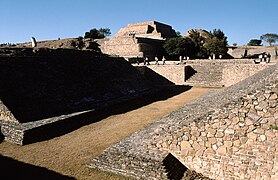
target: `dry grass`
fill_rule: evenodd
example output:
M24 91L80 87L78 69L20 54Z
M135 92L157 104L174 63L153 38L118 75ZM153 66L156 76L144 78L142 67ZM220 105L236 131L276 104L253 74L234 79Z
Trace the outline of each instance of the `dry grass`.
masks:
M170 113L183 105L206 93L211 88L192 88L192 89L172 97L165 100L155 102L134 110L121 114L111 116L100 121L80 128L72 132L56 138L46 141L20 146L5 142L0 143L0 154L17 160L23 162L37 166L43 167L61 174L73 177L77 179L107 179L111 180L118 179L125 179L127 178L110 173L99 171L94 169L90 169L85 166L93 158L101 154L109 146L116 143L135 132L147 126L151 123Z

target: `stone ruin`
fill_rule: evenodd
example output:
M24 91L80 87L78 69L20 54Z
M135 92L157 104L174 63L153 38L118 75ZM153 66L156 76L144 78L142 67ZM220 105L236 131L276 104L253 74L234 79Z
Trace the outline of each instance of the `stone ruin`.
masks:
M139 57L140 58L147 56L151 59L154 59L155 56L162 57L163 53L162 46L163 41L167 38L176 37L176 34L172 27L168 25L154 21L150 21L146 22L143 22L131 24L121 29L116 33L114 37L110 38L102 39L98 40L99 45L100 43L100 48L102 52L110 55L114 55L123 57L127 59L135 58Z
M68 49L28 48L0 48L0 82L1 86L0 91L0 121L1 131L6 141L12 142L21 145L44 140L59 136L71 131L83 125L96 121L95 113L99 110L152 91L153 87L150 82L143 78L138 71L122 58L111 58L94 51L84 51Z
M233 57L237 59L242 58L247 58L255 55L264 53L268 54L268 52L271 56L271 62L278 62L278 46L228 46L228 54L229 54Z
M177 65L171 64L167 64L160 66L155 65L153 66L135 66L140 70L141 74L145 76L144 69L149 69L165 78L171 82L177 85L185 85L201 87L227 87L237 83L258 72L270 66L274 65L274 63L259 64L255 64L252 59L243 59L239 60L231 59L227 59L223 60L188 60L183 64Z
M91 161L88 167L109 171L138 179L190 179L195 178L203 179L206 177L214 179L278 179L278 158L277 154L278 142L278 64L267 68L248 78L232 86L228 87L222 91L213 91L203 96L166 116L144 129L135 133L131 136L108 148L99 156Z

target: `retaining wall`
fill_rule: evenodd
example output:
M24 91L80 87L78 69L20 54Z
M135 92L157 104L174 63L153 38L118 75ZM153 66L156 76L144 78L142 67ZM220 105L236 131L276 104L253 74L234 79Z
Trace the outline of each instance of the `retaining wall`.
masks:
M28 134L30 140L36 136L40 137L52 133L51 126L56 126L54 122L61 121L69 122L69 124L55 123L61 125L59 130L58 125L56 130L61 132L72 124L84 121L92 111L120 102L147 92L153 89L151 83L141 76L139 72L134 68L127 61L122 58L114 58L108 57L93 51L83 51L64 49L14 48L2 48L0 52L4 52L0 57L0 82L1 86L0 91L0 124L2 124L2 132L7 140L19 144L23 144L25 138ZM36 131L36 135L30 133ZM40 129L41 133L36 129Z
M230 59L232 60L187 60L182 64L176 65L172 64L160 65L151 65L146 67L150 69L164 77L170 81L178 85L185 85L207 87L227 87L237 83L237 82L241 81L254 74L271 65L274 65L274 63L266 64L255 64L253 60L236 60ZM186 67L190 67L196 74L187 74Z
M222 91L211 92L154 123L145 129L138 132L105 150L103 154L92 160L89 166L93 168L97 168L141 179L166 179L170 176L167 167L163 162L170 155L180 161L184 165L186 169L200 173L210 178L221 179L278 179L278 163L277 145L278 133L277 129L278 121L278 64L267 68L252 76ZM184 179L188 178L185 173Z

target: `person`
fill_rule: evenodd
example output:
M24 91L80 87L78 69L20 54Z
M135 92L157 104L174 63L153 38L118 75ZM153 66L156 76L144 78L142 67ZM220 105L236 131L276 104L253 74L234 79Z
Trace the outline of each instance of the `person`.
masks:
M264 62L267 62L267 54L265 52L264 57Z
M263 55L261 53L259 56L260 62L262 62Z
M182 56L179 57L180 64L182 64Z
M157 57L155 57L155 64L158 65L159 65L159 61Z
M166 60L166 59L163 55L162 62L163 66L164 65Z
M211 60L211 56L210 55L208 59Z
M144 61L144 65L150 65L148 58L149 57L145 57Z
M137 56L136 61L138 66L140 64L138 56Z
M222 55L220 53L219 58L220 59L222 59Z
M33 37L31 37L32 47L36 47L37 45L36 39Z
M271 54L269 52L267 55L268 59L268 63L269 63L271 58Z

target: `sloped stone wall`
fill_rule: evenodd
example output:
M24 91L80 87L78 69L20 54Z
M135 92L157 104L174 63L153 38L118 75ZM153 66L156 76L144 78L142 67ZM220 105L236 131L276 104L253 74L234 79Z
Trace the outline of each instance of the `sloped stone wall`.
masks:
M17 122L17 121L16 119L6 106L4 104L0 99L0 120L4 120L5 119L7 121L12 121Z
M232 65L225 65L222 72L223 72L222 77L222 84L227 87L237 83L253 75L269 66L269 64L234 64Z
M103 154L92 160L89 166L93 168L99 168L139 179L167 179L167 172L163 164L160 163L171 153L191 171L195 171L211 178L220 179L277 179L278 169L277 158L277 124L278 118L277 112L278 64L265 69L250 77L245 80L227 88L223 91L211 92L154 123L145 129L138 132L105 150Z
M85 123L89 123L88 117L91 112L126 100L150 92L154 90L153 86L133 67L127 61L122 58L115 58L109 57L94 51L85 51L65 49L29 48L4 48L0 50L0 85L0 123L2 132L5 136L5 140L23 145L27 136L29 142L33 139L40 139L57 135L60 132L68 132L67 128L71 130Z
M202 63L189 63L191 62L186 63L186 65L192 67L196 72L196 73L183 83L184 84L195 86L208 87L222 87L226 85L222 83L223 70L225 67L226 66L220 63L222 62L206 62L206 61Z
M267 84L265 88L254 91L243 97L237 101L227 105L221 109L208 114L202 117L198 121L190 123L181 130L172 135L173 139L164 139L156 146L174 153L187 167L213 179L233 179L278 179L278 158L277 154L278 142L278 133L277 129L278 121L278 82L271 84Z

